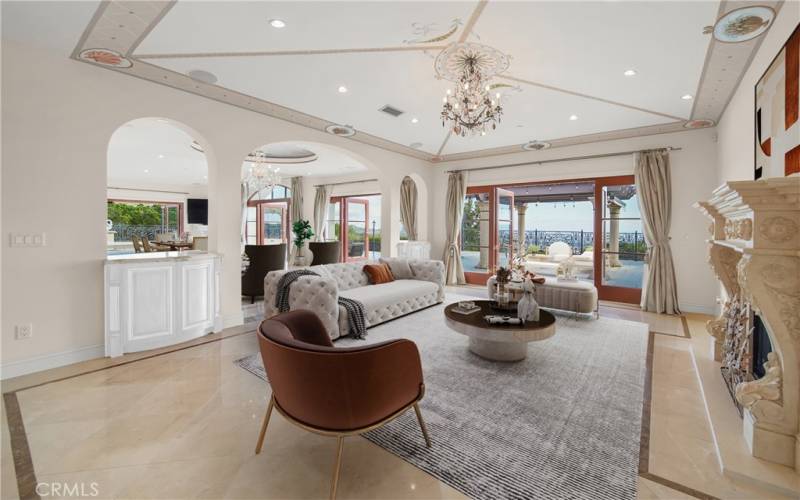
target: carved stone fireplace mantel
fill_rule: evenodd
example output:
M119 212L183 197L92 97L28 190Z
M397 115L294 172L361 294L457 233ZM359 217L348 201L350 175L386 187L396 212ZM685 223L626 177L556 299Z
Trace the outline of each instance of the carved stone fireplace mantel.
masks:
M714 343L714 359L722 363L723 374L743 412L743 431L750 450L754 456L791 467L800 473L800 284L800 176L751 181L728 182L715 190L710 200L695 205L711 219L708 258L727 295L722 315L706 324ZM752 312L759 316L766 327L772 350L765 365L765 375L757 380L753 377L751 352Z

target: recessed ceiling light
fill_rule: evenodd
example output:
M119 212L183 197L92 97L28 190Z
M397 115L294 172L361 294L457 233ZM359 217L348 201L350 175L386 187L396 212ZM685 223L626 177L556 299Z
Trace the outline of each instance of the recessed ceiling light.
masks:
M159 154L158 157L159 159L163 159L165 156L163 154Z
M283 28L287 25L286 24L283 20L279 19L270 19L269 24L274 28L279 28L277 29Z
M149 171L150 170L146 169L145 168L144 173L149 173Z
M411 122L415 124L419 122L418 118L414 117L415 118L412 118Z
M693 99L693 96L690 94L686 94L682 96L681 95L681 99L685 100L689 100Z
M343 85L338 87L338 92L340 93L344 93L348 92L348 90L346 86Z
M573 114L569 118L570 121L574 121L578 120L578 116Z
M624 76L631 77L636 75L637 73L636 71L632 69L629 69L623 72Z

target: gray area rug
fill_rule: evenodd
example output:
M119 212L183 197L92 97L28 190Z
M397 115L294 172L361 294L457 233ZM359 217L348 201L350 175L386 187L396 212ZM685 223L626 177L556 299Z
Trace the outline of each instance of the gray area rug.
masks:
M645 378L648 329L646 324L612 319L558 317L555 337L529 345L527 360L514 363L489 362L467 351L467 338L451 330L444 324L442 304L368 330L367 340L337 339L336 346L351 346L403 337L416 341L421 355L427 393L420 404L432 441L432 449L426 449L413 410L381 428L363 436L474 499L522 498L632 499L636 497L643 396ZM258 353L236 361L238 365L265 380L265 373ZM464 298L449 293L447 303Z

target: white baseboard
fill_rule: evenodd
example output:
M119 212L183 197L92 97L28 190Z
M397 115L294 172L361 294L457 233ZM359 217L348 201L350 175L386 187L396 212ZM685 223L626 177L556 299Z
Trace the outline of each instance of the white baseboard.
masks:
M702 305L698 304L684 303L679 303L680 310L685 313L694 313L705 314L713 316L716 316L717 314L716 306Z
M105 346L101 344L63 352L34 357L28 359L4 363L0 367L0 379L6 379L76 363L98 358L104 357L105 353Z
M244 314L241 310L236 313L227 315L223 315L222 319L223 325L223 329L225 329L237 326L244 324Z

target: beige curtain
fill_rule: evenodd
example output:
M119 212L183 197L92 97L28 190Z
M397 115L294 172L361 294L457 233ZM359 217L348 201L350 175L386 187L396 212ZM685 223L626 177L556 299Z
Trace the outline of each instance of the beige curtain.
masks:
M322 185L316 187L316 193L314 205L314 213L313 228L315 235L315 241L320 242L325 241L325 235L326 217L330 198L332 191L332 185Z
M292 228L293 223L303 218L303 186L302 177L298 176L291 178L291 198L289 218L289 233L288 238L289 242L288 249L288 258L290 262L295 260L298 255L298 249L293 245L294 235ZM305 247L300 250L300 256L304 255Z
M250 193L249 184L245 181L243 181L240 186L241 194L241 206L242 210L241 217L241 253L244 253L244 248L247 243L246 234L247 212L247 203L249 199Z
M291 198L290 221L292 224L298 220L303 219L303 178L299 176L291 178Z
M409 240L416 241L418 236L417 231L417 220L416 216L417 210L417 188L415 183L411 177L407 176L403 178L400 189L400 209L401 221L404 227Z
M676 282L669 236L671 217L671 178L668 152L663 149L636 153L635 180L647 249L646 264L646 272L643 279L641 306L642 310L671 314L680 314L678 303Z
M446 202L446 233L447 239L443 257L445 265L445 284L466 284L459 246L459 239L461 228L464 200L466 193L467 174L463 172L454 172L449 175Z

